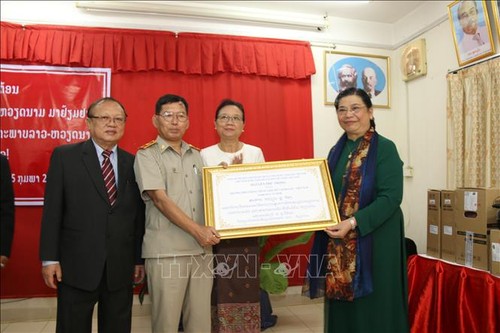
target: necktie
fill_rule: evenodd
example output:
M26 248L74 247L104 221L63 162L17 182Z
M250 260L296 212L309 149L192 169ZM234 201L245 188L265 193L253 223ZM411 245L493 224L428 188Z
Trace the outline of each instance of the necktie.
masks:
M115 176L114 171L112 165L110 161L110 156L113 152L105 149L102 153L104 159L102 165L102 172L110 204L112 206L115 204L117 196L117 190Z
M483 45L485 44L481 37L479 33L477 33L473 36L473 40L475 40L478 44L479 45Z

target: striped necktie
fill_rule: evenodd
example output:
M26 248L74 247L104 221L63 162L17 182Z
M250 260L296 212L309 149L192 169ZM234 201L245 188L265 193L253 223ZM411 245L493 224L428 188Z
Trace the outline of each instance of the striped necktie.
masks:
M114 152L107 150L103 150L102 154L104 158L102 165L102 172L110 204L112 206L115 204L117 196L117 190L115 176L114 172L113 167L110 161L110 155Z

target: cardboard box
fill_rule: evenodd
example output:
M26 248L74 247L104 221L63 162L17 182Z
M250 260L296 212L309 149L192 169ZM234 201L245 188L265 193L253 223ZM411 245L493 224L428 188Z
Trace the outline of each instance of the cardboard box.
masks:
M456 263L464 265L468 267L472 267L484 270L488 270L489 266L488 264L489 260L488 237L486 234L476 234L469 232L457 231L456 240Z
M490 234L490 242L489 240L490 248L490 272L494 275L500 276L500 229L491 229Z
M455 236L456 232L455 215L455 191L449 190L442 190L441 195L441 258L448 261L455 262Z
M427 255L435 257L440 259L441 249L440 239L441 219L441 194L439 190L428 190L427 197Z
M500 188L461 188L456 190L455 194L456 204L455 215L456 229L459 231L470 231L474 233L486 235L488 227L496 225L496 215L497 209L491 206L495 202L495 198L500 197Z

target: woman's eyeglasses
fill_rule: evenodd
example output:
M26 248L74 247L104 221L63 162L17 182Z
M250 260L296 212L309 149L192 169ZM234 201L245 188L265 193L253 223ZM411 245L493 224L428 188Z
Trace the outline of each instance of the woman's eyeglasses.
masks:
M353 107L349 109L345 107L339 107L337 110L337 114L341 116L346 116L349 111L356 115L361 111L361 110L367 108L364 106L353 106Z
M224 115L220 116L216 119L222 123L228 123L229 121L233 121L233 123L238 123L242 122L242 118L238 116L233 116Z

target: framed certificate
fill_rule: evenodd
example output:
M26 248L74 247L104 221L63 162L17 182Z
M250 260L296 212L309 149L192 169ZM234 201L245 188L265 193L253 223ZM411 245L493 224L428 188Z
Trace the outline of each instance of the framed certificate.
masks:
M203 182L205 215L206 225L214 227L224 239L301 232L317 230L321 230L330 225L337 224L340 219L326 159L305 159L289 161L231 165L226 168L220 167L204 167L203 172Z

